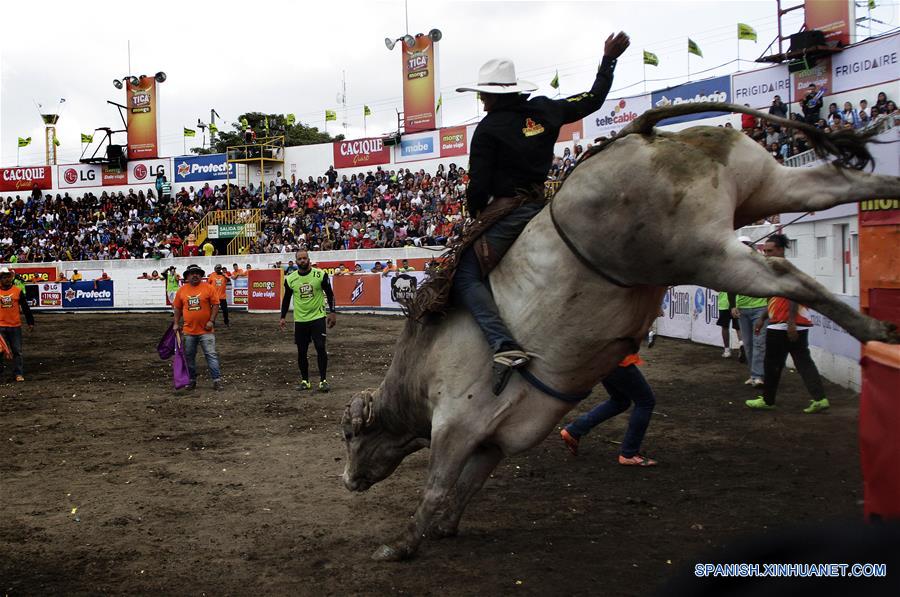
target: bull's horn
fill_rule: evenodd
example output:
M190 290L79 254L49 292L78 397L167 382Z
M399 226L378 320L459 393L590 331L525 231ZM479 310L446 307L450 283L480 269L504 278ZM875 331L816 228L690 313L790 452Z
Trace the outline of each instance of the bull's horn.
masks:
M366 392L365 404L364 408L365 426L369 426L373 423L375 415L374 400L374 393L368 389Z

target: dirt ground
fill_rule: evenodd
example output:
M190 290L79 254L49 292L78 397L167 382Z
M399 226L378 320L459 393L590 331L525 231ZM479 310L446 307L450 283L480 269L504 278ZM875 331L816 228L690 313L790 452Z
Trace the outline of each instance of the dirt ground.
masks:
M8 367L0 385L0 592L10 595L93 594L264 595L347 594L498 594L645 595L710 549L744 535L789 524L860 518L862 493L857 444L857 396L827 383L832 410L812 417L799 412L808 402L797 373L786 373L777 412L752 412L745 408L747 368L718 356L721 350L663 338L645 354L645 374L657 395L657 408L642 450L662 462L656 469L629 469L614 462L626 417L606 423L584 439L578 459L569 455L556 433L527 454L504 461L470 507L456 538L426 542L415 560L398 564L375 563L368 558L381 541L392 537L414 511L424 478L428 450L412 455L392 477L362 494L350 494L339 481L346 455L337 424L352 391L377 385L387 368L401 318L342 314L329 339L332 393L297 393L296 353L291 334L278 332L276 315L234 314L231 328L216 334L227 390L214 393L204 369L197 392L172 392L170 364L159 359L154 348L169 319L163 314L39 315L35 333L25 335L26 384L12 384ZM575 412L591 407L602 395L602 387Z

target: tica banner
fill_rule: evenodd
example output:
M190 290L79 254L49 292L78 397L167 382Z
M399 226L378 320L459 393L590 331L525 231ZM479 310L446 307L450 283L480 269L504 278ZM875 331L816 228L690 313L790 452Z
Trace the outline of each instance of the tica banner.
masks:
M143 77L136 87L126 82L127 130L128 158L132 160L158 157L158 90L155 79L151 77Z
M253 269L248 273L248 290L247 305L249 311L279 311L281 306L283 282L283 271L279 269L257 270Z
M26 167L4 168L0 169L0 191L7 191L30 192L36 183L38 189L44 190L52 188L52 178L51 167L47 166L36 166L32 167Z
M437 67L437 45L426 34L415 37L415 44L411 47L402 41L404 126L406 133L435 129L440 127L440 119L435 110L438 86Z
M366 138L354 140L334 142L333 147L334 168L347 168L371 166L390 163L391 159L391 152L389 147L385 146L381 138Z
M805 0L804 6L806 30L821 30L825 35L826 42L836 42L841 46L849 45L852 28L855 23L853 16L853 0Z

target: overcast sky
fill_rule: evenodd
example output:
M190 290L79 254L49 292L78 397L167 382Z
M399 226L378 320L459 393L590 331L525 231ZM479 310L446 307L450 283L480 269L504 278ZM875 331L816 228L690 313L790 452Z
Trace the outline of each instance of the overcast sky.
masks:
M266 0L241 3L197 1L134 3L87 1L4 2L0 55L0 166L16 164L17 137L33 137L32 145L21 150L20 164L42 164L44 159L43 130L36 103L52 111L64 97L58 131L60 163L76 162L81 155L80 134L101 126L122 128L116 110L105 101L125 102L124 92L114 88L111 81L128 73L127 44L131 42L131 73L151 75L161 70L169 76L159 92L162 155L181 154L184 125L193 128L199 118L208 123L211 107L230 125L242 112L294 113L303 124L325 128L324 109L338 109L338 122L328 122L329 133L342 133L344 116L337 99L346 73L348 137L363 136L363 104L375 113L367 119L368 135L380 135L396 128L396 110L402 110L400 47L388 52L382 40L405 34L404 0L305 2ZM564 96L589 88L608 33L622 29L632 37L632 46L618 63L612 98L643 92L642 48L658 54L660 67L646 67L648 90L684 82L688 73L687 36L698 42L705 58L690 57L692 80L735 71L737 54L736 24L739 20L757 29L760 43L740 41L741 68L747 71L776 35L775 0L694 2L464 2L408 0L409 31L414 34L438 27L442 32L439 67L445 126L473 121L478 116L474 94L457 94L455 87L476 81L478 66L494 56L514 59L520 77L541 85L540 94L555 95L548 83L558 69ZM890 26L874 25L873 34L898 26L898 3L880 2L872 15ZM788 33L799 30L802 9L788 16Z

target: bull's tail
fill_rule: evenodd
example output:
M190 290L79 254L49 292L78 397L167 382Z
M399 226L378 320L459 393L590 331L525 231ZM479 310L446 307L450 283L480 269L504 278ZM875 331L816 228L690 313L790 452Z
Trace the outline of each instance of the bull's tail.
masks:
M813 149L819 157L835 156L835 165L861 170L874 161L866 146L876 131L859 134L852 130L847 129L826 133L813 126L801 121L786 119L744 106L728 103L700 102L698 103L686 103L654 108L642 114L623 129L616 138L620 138L629 134L651 135L655 126L660 122L668 118L706 112L724 112L748 114L772 122L788 129L795 129L804 133Z

